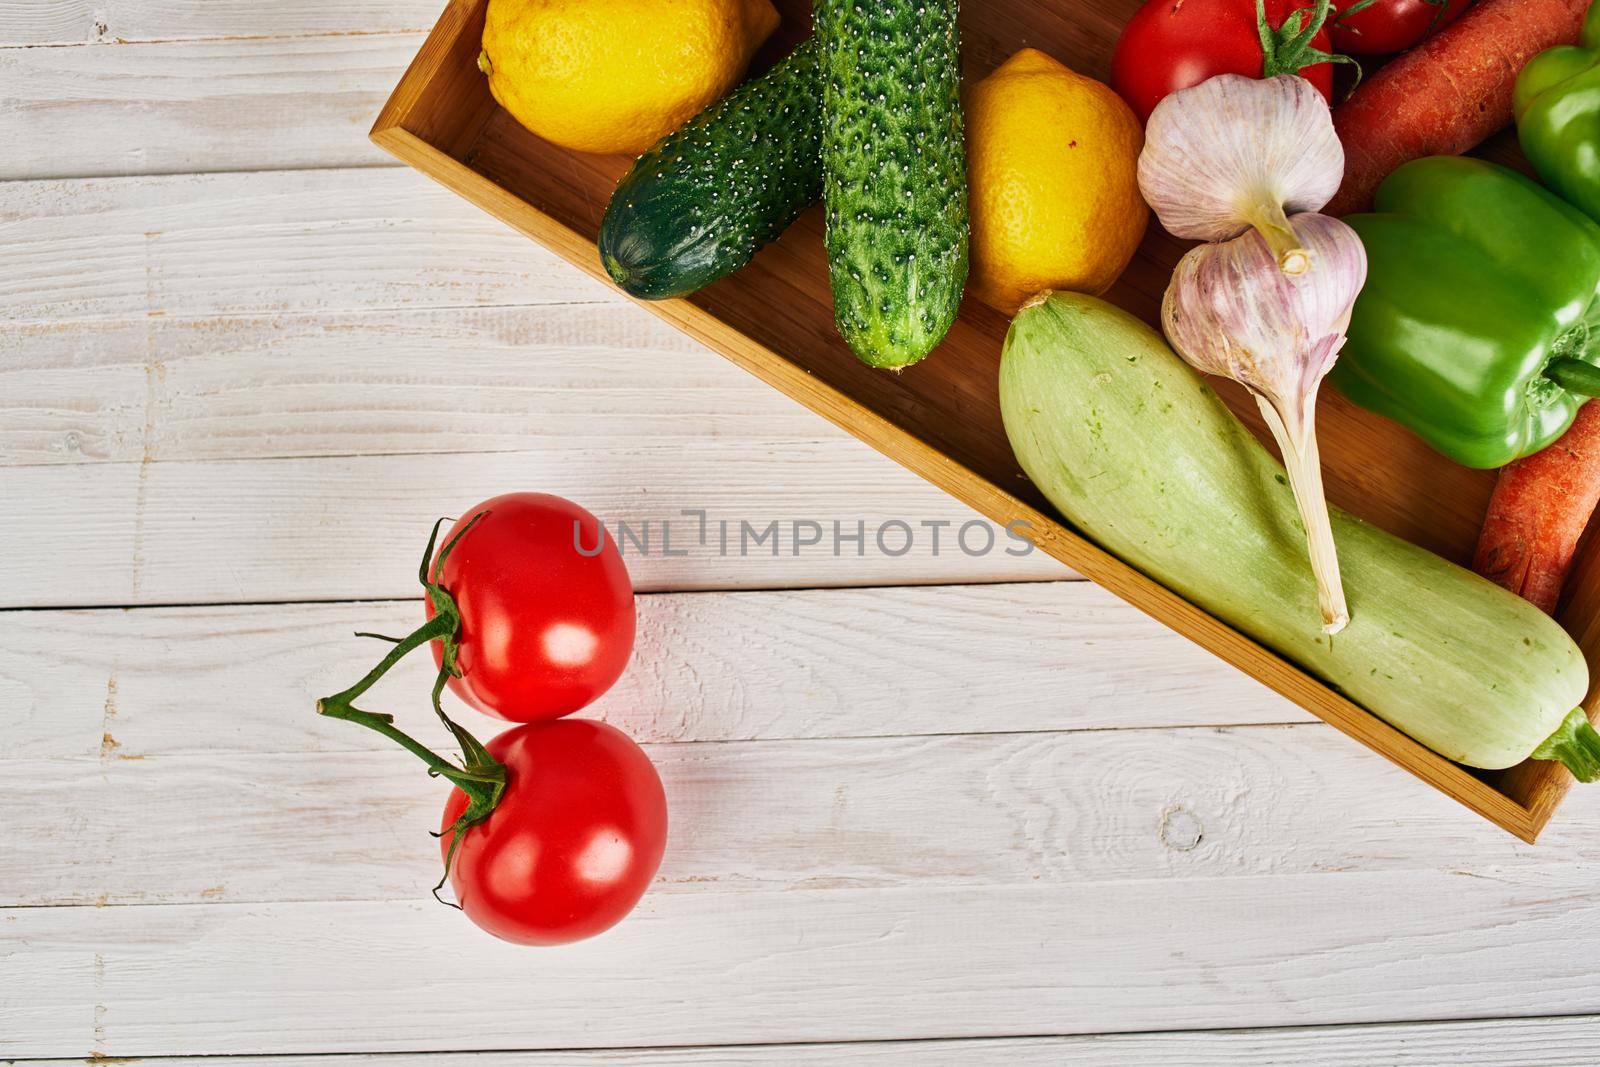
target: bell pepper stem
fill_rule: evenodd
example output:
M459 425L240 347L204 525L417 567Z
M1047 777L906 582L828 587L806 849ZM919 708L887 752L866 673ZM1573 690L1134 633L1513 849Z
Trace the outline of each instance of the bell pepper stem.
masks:
M1600 396L1600 367L1580 359L1562 356L1551 359L1544 369L1544 375L1570 393L1587 397Z
M1257 403L1280 449L1292 490L1306 534L1309 560L1316 581L1323 632L1331 636L1344 629L1351 619L1343 587L1324 491L1314 421L1315 393L1305 399L1303 412L1291 412L1288 421L1275 403L1256 392Z
M1532 758L1558 761L1567 767L1578 781L1588 783L1600 778L1600 735L1591 724L1585 711L1580 707L1570 712L1555 732L1534 750Z

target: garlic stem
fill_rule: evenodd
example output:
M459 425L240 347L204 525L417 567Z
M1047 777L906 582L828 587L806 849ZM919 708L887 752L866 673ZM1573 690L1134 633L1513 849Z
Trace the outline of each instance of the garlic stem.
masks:
M1337 556L1324 494L1314 419L1315 395L1307 397L1302 412L1291 411L1288 421L1273 402L1261 393L1254 393L1259 407L1280 449L1291 487L1306 533L1310 563L1316 582L1324 632L1330 636L1344 629L1351 619L1341 581Z
M1311 267L1311 256L1291 227L1282 204L1272 199L1262 199L1252 207L1243 210L1242 214L1264 239L1283 273L1296 278L1306 273Z

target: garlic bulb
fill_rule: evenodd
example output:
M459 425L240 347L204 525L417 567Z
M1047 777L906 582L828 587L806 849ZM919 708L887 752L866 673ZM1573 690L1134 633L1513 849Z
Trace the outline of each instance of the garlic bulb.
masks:
M1344 344L1353 305L1365 279L1367 264L1364 248L1355 232L1339 220L1316 214L1299 214L1283 225L1307 257L1307 270L1298 274L1285 273L1262 235L1252 229L1228 242L1199 245L1180 261L1163 300L1162 321L1166 335L1178 353L1198 370L1238 381L1253 393L1280 449L1305 529L1325 633L1337 633L1349 620L1324 494L1315 431L1315 408L1318 388Z
M1319 210L1341 185L1345 155L1334 129L1328 105L1311 83L1296 75L1281 75L1264 80L1226 73L1165 97L1151 114L1138 167L1139 188L1165 228L1175 236L1210 241L1229 240L1253 227L1263 235L1285 273L1298 274L1310 270L1311 263L1289 227L1286 214Z

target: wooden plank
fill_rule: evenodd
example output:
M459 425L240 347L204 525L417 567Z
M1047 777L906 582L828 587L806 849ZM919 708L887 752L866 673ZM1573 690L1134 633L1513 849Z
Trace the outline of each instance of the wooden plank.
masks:
M1182 642L1086 583L1010 587L662 596L643 598L643 639L633 668L594 712L648 743L669 785L676 831L665 886L780 890L930 884L1234 877L1264 874L1431 869L1492 871L1510 866L1599 862L1600 791L1581 790L1540 849L1496 832L1317 724L1216 728L1232 720L1301 714ZM312 715L310 700L358 675L375 653L348 633L359 625L401 630L417 615L415 603L21 614L0 665L1 809L12 812L8 835L30 862L0 885L0 904L406 899L424 891L437 856L427 835L444 790L380 737ZM397 711L425 737L443 740L425 708L426 662L385 683L370 705ZM488 735L503 726L468 713L463 720ZM1155 723L1212 726L1208 729L1127 729Z
M0 536L12 561L0 586L0 607L23 607L357 599L414 595L418 557L434 520L514 489L535 489L574 498L604 520L615 535L622 521L638 536L650 530L649 554L623 546L636 590L872 585L1061 578L1068 573L1061 564L1003 533L961 504L857 442L841 436L756 453L741 439L631 439L600 451L575 453L559 441L525 452L188 462L110 463L0 468ZM969 556L952 537L970 521ZM929 523L944 523L937 550Z
M1222 1019L1240 1027L1398 1020L1455 1013L1465 1016L1595 1013L1600 1003L1592 978L1593 940L1600 927L1594 868L1580 865L1462 877L1444 871L1197 879L1177 890L1162 881L760 893L717 891L648 894L632 918L602 938L557 950L535 951L497 943L442 906L428 902L24 908L0 911L0 1055L158 1055L554 1047L566 1048L1070 1033L1207 1027Z
M836 1067L840 1065L946 1067L1004 1063L1018 1067L1275 1067L1292 1062L1309 1062L1321 1067L1365 1067L1397 1063L1459 1067L1591 1067L1594 1042L1600 1034L1600 1016L1574 1016L1369 1025L1020 1038L733 1046L545 1052L461 1052L370 1055L263 1057L238 1060L242 1067L452 1067L692 1067ZM141 1059L141 1067L193 1067L190 1059ZM17 1061L14 1067L55 1067L60 1061Z
M94 215L93 194L106 194L102 208L117 220L113 230L131 234L164 219L178 229L153 240L149 269L123 282L118 296L116 283L96 287L84 306L75 304L74 274L61 269L39 270L45 294L20 283L14 292L42 304L51 314L127 316L151 313L210 315L255 306L333 305L341 301L369 308L397 299L487 300L491 295L477 289L440 298L429 284L429 268L419 267L418 229L439 221L403 211L408 221L404 227L390 214L361 207L375 202L371 190L359 188L357 183L408 177L386 172L332 172L277 175L227 175L196 179L147 179L68 183L25 183L6 187L18 200L18 213L0 229L40 233L41 263L61 253L64 242L53 235L63 228L70 230ZM314 464L320 469L269 467L202 470L143 463L136 468L57 478L35 471L9 474L7 490L12 499L47 501L44 516L28 518L37 535L49 528L52 515L73 528L64 539L82 550L63 583L41 574L43 589L32 593L14 586L12 605L150 602L145 572L157 548L185 553L184 538L147 537L145 530L168 520L153 517L151 503L164 501L178 507L171 529L187 529L213 539L219 531L210 524L196 531L193 520L196 513L220 514L200 503L216 501L217 486L198 488L193 481L221 481L238 488L257 482L248 492L257 498L244 509L270 504L271 514L259 513L238 529L247 542L236 546L212 542L200 552L221 564L223 584L217 585L218 571L193 570L193 559L174 560L189 577L168 585L155 599L174 601L225 599L281 599L404 595L408 585L372 585L363 579L351 584L352 568L340 567L344 577L332 584L315 577L283 587L278 579L292 575L301 564L290 562L287 572L279 569L284 561L259 543L272 522L311 520L291 528L310 535L330 517L314 513L325 505L344 512L350 501L391 512L396 499L376 500L364 492L373 477L381 487L390 476L406 484L399 494L413 507L425 499L429 473L402 461L371 459L389 471L388 477L372 469L356 472L347 464ZM849 485L854 480L862 489L858 497L905 512L909 522L943 521L947 512L966 522L972 513L947 501L858 446L836 438L820 445L782 449L802 473L784 480L791 492L772 492L772 475L759 456L776 451L772 443L721 441L680 450L646 426L648 437L636 446L657 458L640 462L613 454L625 495L667 503L653 515L631 515L608 508L604 490L597 487L593 468L584 474L580 494L597 509L638 521L676 515L681 507L735 507L734 519L811 518L790 510L808 505L803 487L808 479L820 478L836 516L842 508L847 531L854 528ZM769 584L849 584L859 582L934 580L1061 575L1064 569L1035 560L1030 570L975 568L956 558L919 576L904 565L915 560L915 553L895 566L851 563L824 576L804 566L789 579L775 579ZM136 329L122 332L120 352L132 348L131 363L123 363L119 378L124 402L139 407L137 377L145 377L143 412L138 414L140 454L156 435L151 397L161 401L164 362L151 336L161 326L148 323L141 353ZM378 266L371 261L352 271L353 289L342 290L337 286L309 289L304 258L354 247L364 255L406 266L399 297L384 283L363 280ZM478 482L491 486L479 498L518 484L560 490L540 476L541 470L566 458L568 451L547 444L544 461L505 457L481 465L461 456L446 462L445 484L456 487L469 469L481 474L493 466L511 474L506 481ZM550 299L551 285L533 282L517 270L529 255L540 256L527 242L482 223L517 261L490 272L494 298L514 302ZM240 290L230 293L227 282L209 289L193 285L194 272L218 269L214 258L224 237L262 241L265 266L244 276L232 272ZM743 559L730 576L706 574L705 568L663 559L658 566L644 560L643 587L657 589L682 573L691 586L750 584L736 575L767 565ZM713 490L687 488L674 505L667 482L682 484L701 446L720 453L706 470ZM741 465L763 504L782 505L782 514L767 516L722 490L730 481L737 486ZM21 208L29 190L36 196L64 189L68 203L51 202L55 226L46 226ZM75 442L81 451L85 437L46 418L46 431L62 454L70 455ZM178 185L203 194L200 204L178 208L170 201ZM52 509L81 491L91 499L67 512ZM323 223L307 223L308 213L299 208L308 201L321 207ZM269 584L254 588L240 568L259 569ZM315 503L319 493L342 482L341 499ZM342 212L367 210L366 223L346 224ZM370 247L346 239L352 228L373 238ZM266 483L276 483L288 496L271 503ZM840 456L833 472L817 462L819 454ZM430 203L456 207L444 194L430 193ZM914 486L913 495L896 502L898 487ZM394 518L385 513L371 529L380 530ZM284 242L262 240L262 233L280 233ZM366 561L376 558L368 544L361 552ZM172 497L165 486L187 484ZM120 431L126 441L132 432L125 420ZM27 260L30 245L14 242ZM573 273L551 264L564 280ZM850 467L850 475L839 478L838 467ZM293 485L303 476L316 485ZM430 516L439 502L424 504ZM327 546L319 546L311 556L322 556ZM301 546L284 546L298 557ZM30 345L35 338L23 337L18 345ZM208 293L197 302L191 294ZM196 488L201 499L187 496ZM79 578L84 589L72 589Z
M301 171L0 183L0 256L8 268L0 280L0 316L13 325L112 317L208 316L289 311L621 301L623 297L414 174L391 168Z
M281 0L265 5L253 0L49 0L0 0L0 45L114 44L120 42L227 37L295 36L317 34L350 34L426 30L437 18L445 0L348 0L339 4L320 3L315 0Z
M1600 799L1579 793L1557 821L1552 846L1532 847L1466 816L1451 801L1386 767L1321 723L1296 726L666 744L647 746L666 786L673 821L668 853L653 893L793 893L849 888L898 889L1150 881L1187 889L1199 880L1360 872L1441 871L1501 878L1507 871L1560 866L1600 871ZM141 759L109 746L105 759L0 761L0 805L7 813L7 847L26 857L0 884L0 906L174 904L425 900L441 869L435 831L447 789L404 752L220 755L201 752ZM414 726L433 742L443 740L418 709ZM195 721L197 744L210 733Z
M641 440L737 439L782 469L782 451L790 441L845 440L846 435L797 403L759 384L730 363L630 303L557 306L252 316L237 318L102 320L0 329L0 464L251 458L285 456L510 451L561 444L573 452L609 448L625 451Z
M617 686L587 711L648 742L766 740L1304 722L1310 717L1088 582L1019 585L654 595L639 597L639 629L634 659ZM352 637L352 631L406 632L420 621L419 601L15 613L1 616L8 639L0 645L0 759L118 756L157 760L173 755L389 752L389 742L369 732L312 715L310 702L360 678L380 655L380 645ZM380 684L372 699L425 727L432 663L413 655ZM466 710L463 721L493 732L499 724Z
M159 43L103 48L0 48L0 141L9 146L0 164L0 180L393 164L367 140L367 129L423 38L415 33Z

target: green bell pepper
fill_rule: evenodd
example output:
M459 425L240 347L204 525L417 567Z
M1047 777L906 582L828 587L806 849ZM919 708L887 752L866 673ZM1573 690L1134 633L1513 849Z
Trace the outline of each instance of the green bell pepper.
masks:
M1596 221L1600 221L1600 2L1588 10L1578 45L1552 47L1533 58L1516 79L1513 102L1519 138L1524 153L1547 186Z
M1368 256L1368 278L1353 310L1347 342L1330 377L1351 401L1407 426L1442 454L1472 468L1494 468L1544 448L1565 432L1583 401L1600 390L1600 225L1517 172L1476 159L1431 156L1402 166L1379 187L1373 213L1345 218L1361 238Z

